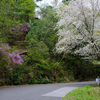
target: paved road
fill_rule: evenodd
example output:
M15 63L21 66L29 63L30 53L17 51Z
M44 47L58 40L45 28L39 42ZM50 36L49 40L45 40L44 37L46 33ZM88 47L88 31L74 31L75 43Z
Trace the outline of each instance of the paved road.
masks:
M3 88L0 89L0 100L61 100L65 95L66 94L74 89L76 89L76 88L91 84L96 84L96 82L94 81L90 81L88 82L84 82L70 83L54 84L41 85L37 85L23 86Z

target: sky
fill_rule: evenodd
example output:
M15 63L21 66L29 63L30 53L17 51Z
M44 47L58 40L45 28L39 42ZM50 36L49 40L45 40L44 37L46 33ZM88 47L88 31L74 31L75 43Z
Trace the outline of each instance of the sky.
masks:
M37 5L41 7L45 5L49 5L54 6L52 4L53 0L43 0L41 1L35 2ZM36 17L40 18L40 14L39 16L38 11L41 9L37 8L35 10ZM62 1L63 0L58 0L58 4L60 4ZM35 1L36 0L34 0L34 1Z
M37 5L40 6L48 4L48 5L52 5L53 0L44 0L36 2ZM63 0L58 0L60 4L60 2Z

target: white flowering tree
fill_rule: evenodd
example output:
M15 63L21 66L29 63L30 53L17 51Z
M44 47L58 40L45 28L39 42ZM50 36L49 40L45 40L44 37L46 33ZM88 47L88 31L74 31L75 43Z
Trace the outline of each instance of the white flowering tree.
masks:
M72 0L70 1L69 1L68 5L60 7L61 8L57 9L58 16L60 16L60 19L57 24L57 28L59 28L58 35L57 33L58 37L59 35L58 42L56 45L56 49L57 53L61 53L63 52L67 54L70 53L75 55L79 55L86 58L99 59L100 57L100 1L98 0Z

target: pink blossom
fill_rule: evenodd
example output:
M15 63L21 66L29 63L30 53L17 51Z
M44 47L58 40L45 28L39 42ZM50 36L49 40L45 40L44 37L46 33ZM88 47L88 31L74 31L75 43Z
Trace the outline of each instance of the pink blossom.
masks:
M19 54L17 54L14 52L10 53L9 54L9 58L11 58L14 63L18 64L22 64L22 62L24 62L22 58Z
M13 68L8 69L11 71L13 71Z
M17 54L14 52L11 53L10 52L8 58L11 58L14 63L18 64L22 64L22 62L24 62L22 58L23 56L24 55L19 55L17 52ZM0 46L0 50L4 53L2 54L8 54L8 51L10 48L11 47L7 44L1 47Z
M28 32L28 29L31 27L29 23L25 24L21 24L18 28L17 26L15 29L12 29L13 32L17 33L21 31Z
M26 24L29 29L31 27L29 23Z
M11 47L7 44L2 47L0 47L0 49L4 54L8 53L8 51L10 48Z

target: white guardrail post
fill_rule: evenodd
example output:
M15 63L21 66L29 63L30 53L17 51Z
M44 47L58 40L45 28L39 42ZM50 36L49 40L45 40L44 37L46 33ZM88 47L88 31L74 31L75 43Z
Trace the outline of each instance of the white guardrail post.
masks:
M100 78L96 78L96 82L99 86L100 80Z

